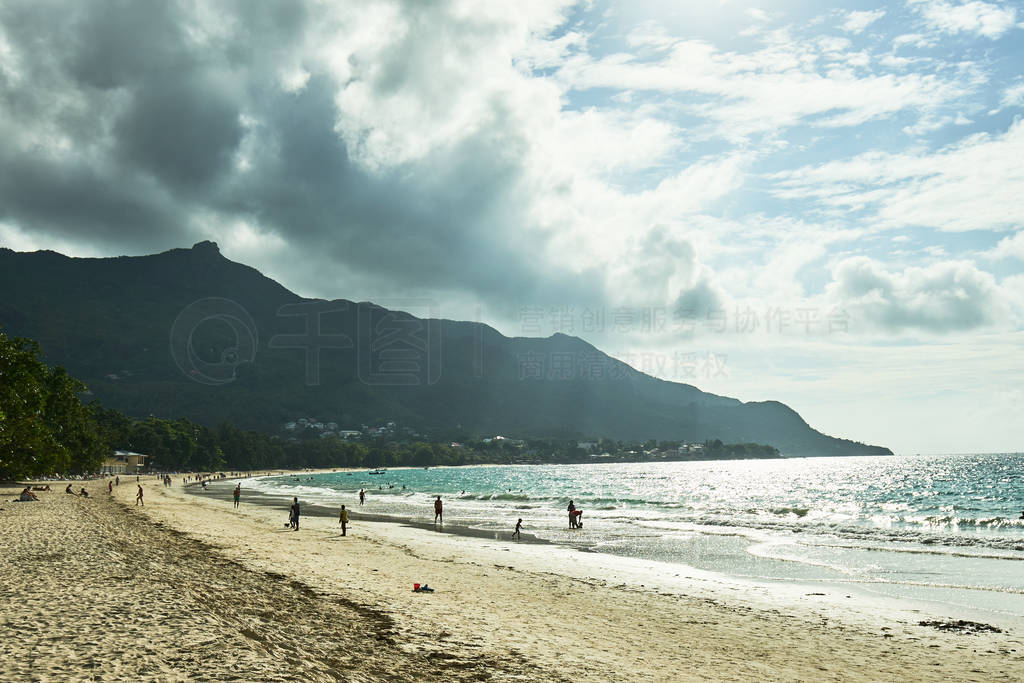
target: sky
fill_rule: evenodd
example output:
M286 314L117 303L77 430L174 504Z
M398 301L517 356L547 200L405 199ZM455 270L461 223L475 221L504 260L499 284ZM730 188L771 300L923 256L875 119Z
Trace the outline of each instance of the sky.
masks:
M781 400L826 434L888 446L898 453L1024 451L1024 1L631 0L624 2L417 0L210 2L0 0L0 245L20 251L50 249L74 256L140 255L214 240L227 258L251 265L302 296L370 301L416 314L484 322L511 336L576 335L645 372L746 401Z

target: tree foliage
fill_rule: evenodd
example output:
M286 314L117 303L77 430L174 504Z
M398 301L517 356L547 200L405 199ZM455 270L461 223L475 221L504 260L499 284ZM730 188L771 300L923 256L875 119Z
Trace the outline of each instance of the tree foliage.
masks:
M40 360L40 347L34 340L11 338L0 331L0 480L73 471L80 472L97 469L107 449L93 421L90 409L82 404L78 396L86 387L61 368L50 368Z

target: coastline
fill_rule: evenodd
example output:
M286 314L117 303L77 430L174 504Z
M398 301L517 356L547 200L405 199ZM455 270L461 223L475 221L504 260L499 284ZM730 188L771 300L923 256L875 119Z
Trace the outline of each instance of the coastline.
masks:
M147 478L145 508L133 507L134 482L82 499L50 491L37 503L8 503L16 491L4 488L0 525L8 553L19 569L0 581L4 593L13 596L0 610L5 660L15 663L11 673L45 677L110 679L259 678L265 680L607 680L622 677L643 680L852 680L905 679L1012 680L1024 677L1024 648L1020 632L965 634L918 625L921 615L892 613L839 596L773 591L688 569L669 577L664 564L613 558L546 545L432 532L399 524L353 519L348 537L341 538L335 516L303 516L301 532L283 530L284 510L245 502L235 511L229 497L187 495L179 483L169 488ZM430 583L435 593L412 593L412 583ZM90 580L68 581L84 573Z

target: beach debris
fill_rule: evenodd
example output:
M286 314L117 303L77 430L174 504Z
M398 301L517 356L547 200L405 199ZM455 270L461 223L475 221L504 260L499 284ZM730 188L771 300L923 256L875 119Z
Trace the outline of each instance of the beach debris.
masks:
M413 592L434 592L434 589L425 584L422 585L418 583L413 583Z
M992 625L964 620L921 620L917 625L932 627L938 630L948 632L964 634L995 633L1002 633L1001 629Z

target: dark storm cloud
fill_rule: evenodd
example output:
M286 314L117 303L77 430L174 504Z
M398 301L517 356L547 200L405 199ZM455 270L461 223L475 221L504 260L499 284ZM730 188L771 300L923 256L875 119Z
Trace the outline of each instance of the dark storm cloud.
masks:
M130 165L151 173L172 188L187 192L196 191L214 181L229 169L242 135L237 105L221 93L216 86L197 79L148 83L135 92L132 104L115 126L114 133L117 139L117 155Z
M338 129L338 97L346 97L336 77L302 55L311 19L299 3L190 4L152 1L43 4L10 1L0 8L4 36L13 49L15 77L0 80L0 130L22 141L0 152L0 217L26 233L74 240L111 253L150 251L191 244L237 221L248 221L284 239L298 279L308 282L311 268L355 274L368 290L385 281L389 287L470 291L479 297L518 301L555 286L565 299L584 300L602 289L597 274L574 277L545 266L544 241L529 231L521 180L524 133L505 119L501 104L495 104L486 125L412 163L370 172L354 163ZM427 83L432 37L425 46L414 36L389 53L384 64L352 64L357 79L360 68L380 70L370 87L390 92L427 87L438 91L420 103L442 113L447 105L443 83ZM308 69L309 81L292 93L281 87L281 71L297 67ZM413 25L432 20L417 9ZM278 264L277 272L287 280L289 266ZM356 296L345 291L331 291L332 296Z

